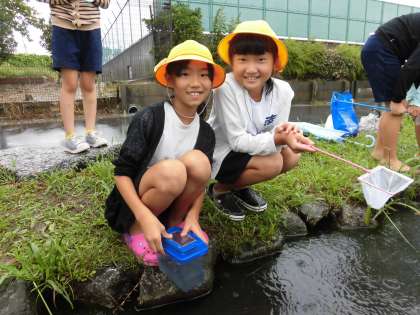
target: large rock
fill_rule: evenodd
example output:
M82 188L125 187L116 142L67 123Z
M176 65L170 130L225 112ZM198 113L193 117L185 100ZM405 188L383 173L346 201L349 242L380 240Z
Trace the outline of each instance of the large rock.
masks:
M284 238L283 234L279 231L277 236L274 240L267 242L260 242L256 244L249 244L245 243L239 250L239 254L232 255L228 254L224 254L223 257L224 260L231 264L240 264L249 262L266 257L275 255L281 252L284 244Z
M306 225L300 217L296 214L292 212L289 211L284 214L284 220L282 230L282 232L286 239L298 237L305 236L309 233L308 232Z
M201 258L203 263L204 276L204 280L199 286L194 288L187 292L184 292L180 289L169 279L167 275L163 273L156 267L146 267L145 270L140 279L138 303L138 308L141 309L155 308L174 303L195 299L210 293L213 287L214 273L214 266L216 258L216 252L214 248L210 246L209 250L209 254Z
M310 203L304 204L299 208L299 212L301 216L305 221L308 226L312 228L316 227L322 220L327 218L330 212L330 208L328 204L324 201L318 201L320 200Z
M85 303L98 305L112 309L117 308L130 293L135 288L142 271L143 266L139 265L136 269L127 270L120 267L110 267L98 272L93 279L83 282L73 283L72 286L75 298L75 300Z
M378 225L377 221L371 219L369 224L366 224L365 219L365 215L366 207L354 206L346 204L342 207L341 215L337 217L337 221L339 228L344 229L372 228L376 228Z
M31 285L27 282L20 280L8 280L0 286L0 315L33 315L37 314L35 299L31 294Z
M37 175L40 173L59 169L80 168L84 167L90 162L94 161L103 156L114 155L119 151L120 145L114 145L114 146L92 149L86 152L79 154L70 154L63 151L63 148L59 147L51 147L49 148L36 146L28 147L18 147L2 150L2 154L0 156L0 166L14 174L19 178L32 177Z

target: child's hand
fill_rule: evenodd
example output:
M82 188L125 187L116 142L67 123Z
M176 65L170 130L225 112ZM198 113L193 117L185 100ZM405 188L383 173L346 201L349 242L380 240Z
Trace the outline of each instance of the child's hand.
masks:
M278 133L285 133L287 134L291 132L300 132L299 128L294 124L287 122L283 122L285 123L282 123L277 126L276 125L275 132Z
M418 106L414 106L412 105L408 107L408 113L413 116L416 117L420 116L420 107Z
M140 223L144 236L148 243L150 248L154 251L159 253L164 254L164 250L162 244L162 236L166 238L172 238L171 234L167 233L165 227L154 214L150 213L143 219Z
M185 224L181 233L182 237L186 236L189 231L191 231L195 233L198 237L206 243L208 243L208 241L204 234L204 233L198 221L193 214L191 216L189 211L185 219Z
M296 152L313 152L317 151L313 148L313 142L308 138L304 136L300 133L293 133L286 137L286 143L290 148L291 149Z

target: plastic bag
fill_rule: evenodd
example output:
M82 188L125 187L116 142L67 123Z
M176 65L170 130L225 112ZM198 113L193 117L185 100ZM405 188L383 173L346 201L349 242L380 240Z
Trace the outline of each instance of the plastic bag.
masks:
M357 135L358 131L359 125L358 119L356 113L352 104L353 102L352 94L348 92L338 93L340 92L333 92L331 102L331 112L334 129L344 131L346 132L346 136L353 136Z

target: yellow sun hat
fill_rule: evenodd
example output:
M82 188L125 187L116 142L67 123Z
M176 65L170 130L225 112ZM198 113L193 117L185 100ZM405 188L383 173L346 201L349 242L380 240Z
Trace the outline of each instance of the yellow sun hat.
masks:
M263 36L267 36L273 40L277 47L277 58L275 66L275 70L281 72L285 67L288 61L288 54L287 49L284 43L280 40L267 22L263 20L256 20L252 21L245 21L237 25L233 32L224 37L219 43L217 50L219 55L224 62L231 65L229 54L229 48L230 42L236 35L241 33L254 34Z
M207 47L193 40L187 40L173 47L169 53L168 57L163 59L154 67L155 77L158 82L162 85L166 87L168 86L168 82L166 76L166 69L168 64L172 62L183 60L192 60L201 61L212 65L214 70L214 74L213 78L212 87L215 88L219 87L225 80L225 73L224 68L214 63L212 55Z

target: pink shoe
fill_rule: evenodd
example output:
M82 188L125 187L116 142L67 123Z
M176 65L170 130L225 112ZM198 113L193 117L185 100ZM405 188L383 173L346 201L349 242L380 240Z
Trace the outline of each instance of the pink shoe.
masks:
M136 234L132 236L127 233L123 235L124 240L128 247L135 255L139 259L143 260L144 265L153 266L158 266L159 262L158 261L158 257L157 253L152 250L149 246L142 233Z

